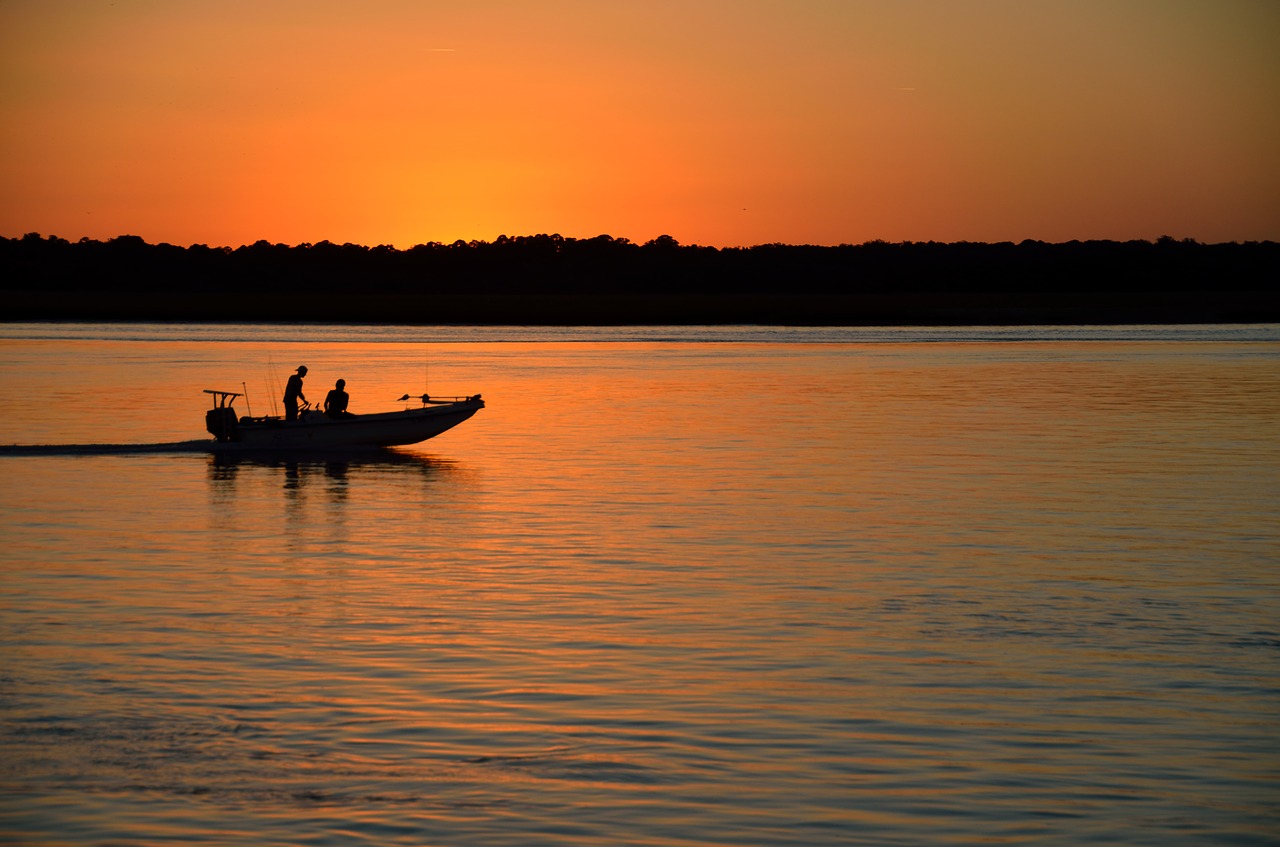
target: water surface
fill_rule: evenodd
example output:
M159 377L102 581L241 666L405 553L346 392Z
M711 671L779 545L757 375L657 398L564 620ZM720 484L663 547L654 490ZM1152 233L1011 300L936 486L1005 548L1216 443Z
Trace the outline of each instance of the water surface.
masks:
M1280 338L1275 327L962 330L623 329L615 331L333 327L203 327L21 324L0 331L0 444L173 442L203 436L204 388L247 389L254 413L269 413L276 382L305 362L311 399L345 377L355 411L392 409L401 393L484 394L489 407L455 430L413 449L385 455L222 459L195 453L0 456L0 834L31 843L408 844L1274 844L1280 827L1280 571Z

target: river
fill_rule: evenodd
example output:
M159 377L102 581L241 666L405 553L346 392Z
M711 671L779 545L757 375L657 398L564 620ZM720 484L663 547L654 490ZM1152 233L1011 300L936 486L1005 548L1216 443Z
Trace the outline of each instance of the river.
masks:
M685 327L595 328L0 324L0 445L95 444L71 455L0 455L0 840L40 844L575 845L1280 844L1280 326L888 329ZM402 394L483 395L488 407L442 437L386 455L239 457L121 449L203 437L204 389L243 391L253 414L272 413L283 378L304 363L311 401L345 378L353 412L392 410Z

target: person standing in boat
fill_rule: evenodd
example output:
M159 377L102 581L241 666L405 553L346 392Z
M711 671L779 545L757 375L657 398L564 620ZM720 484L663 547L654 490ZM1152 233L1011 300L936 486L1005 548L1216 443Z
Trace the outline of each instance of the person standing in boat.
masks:
M335 388L329 391L324 401L324 413L331 418L341 418L354 417L347 410L349 397L345 390L345 380L339 378L335 384Z
M298 419L298 409L299 399L305 404L306 400L302 390L303 380L307 373L306 365L299 367L294 375L288 378L283 399L285 411L285 421L292 421Z

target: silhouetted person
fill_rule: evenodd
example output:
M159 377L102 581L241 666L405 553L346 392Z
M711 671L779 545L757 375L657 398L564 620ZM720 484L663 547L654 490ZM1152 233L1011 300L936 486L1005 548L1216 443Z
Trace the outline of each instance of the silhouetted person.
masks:
M335 388L329 391L324 401L324 413L331 418L338 418L353 417L346 411L349 399L348 395L345 391L345 380L339 378L335 384Z
M303 379L307 373L307 366L300 366L295 373L288 378L283 399L285 410L285 421L292 421L298 419L298 404L299 400L305 403L306 399L302 391Z

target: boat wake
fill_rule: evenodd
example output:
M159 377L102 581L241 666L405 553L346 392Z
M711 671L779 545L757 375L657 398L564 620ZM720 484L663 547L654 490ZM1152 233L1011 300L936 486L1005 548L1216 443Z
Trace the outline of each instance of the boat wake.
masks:
M72 455L100 456L115 455L184 453L208 453L214 450L216 443L208 439L201 439L178 442L143 444L59 444L37 445L0 445L0 456L49 456Z
M257 464L272 466L280 464L340 463L383 466L400 465L444 466L449 463L411 453L403 453L392 449L375 447L357 448L331 448L274 450L266 449L242 449L241 445L221 443L211 440L202 440L148 444L61 444L39 445L0 445L0 456L32 456L41 457L66 456L203 455L211 455L220 465Z

